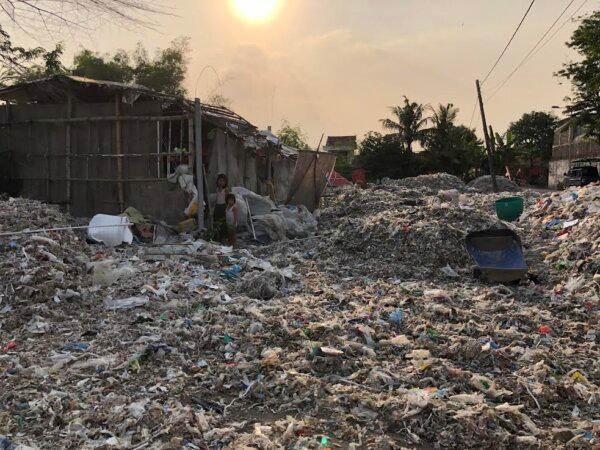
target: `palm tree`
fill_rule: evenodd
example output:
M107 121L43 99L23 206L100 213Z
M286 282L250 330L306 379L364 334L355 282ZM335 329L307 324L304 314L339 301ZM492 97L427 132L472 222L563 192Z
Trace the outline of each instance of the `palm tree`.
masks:
M404 96L404 106L389 107L394 117L393 119L381 119L380 121L384 129L397 132L399 138L409 152L412 152L412 146L413 142L418 141L423 142L425 138L424 126L430 118L424 117L426 106L414 102L410 102L406 96Z
M437 109L431 107L429 108L432 114L431 119L433 125L432 129L437 129L435 130L446 132L453 127L459 110L451 103L444 105L440 104Z
M459 110L451 103L445 105L439 104L437 108L428 107L432 114L430 119L433 126L425 131L426 135L426 139L429 150L440 153L442 153L448 149L450 144L450 134L455 122Z

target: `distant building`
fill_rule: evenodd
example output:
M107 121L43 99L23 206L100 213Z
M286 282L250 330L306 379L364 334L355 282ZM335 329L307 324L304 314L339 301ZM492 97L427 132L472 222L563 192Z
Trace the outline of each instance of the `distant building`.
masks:
M549 165L548 186L551 188L556 188L562 185L565 173L569 170L571 162L576 160L587 159L600 158L600 144L587 137L584 128L575 124L573 120L567 118L560 122L555 132L552 153L552 157Z
M357 138L354 134L354 136L329 136L323 151L334 154L340 158L344 158L347 162L351 162L355 154L357 147Z

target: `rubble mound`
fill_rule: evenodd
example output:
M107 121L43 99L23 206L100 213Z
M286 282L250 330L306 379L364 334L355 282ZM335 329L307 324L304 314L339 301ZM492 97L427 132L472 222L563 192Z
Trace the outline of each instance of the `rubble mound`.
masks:
M472 189L478 192L485 192L489 193L493 192L491 177L490 175L485 175L474 179L467 184L467 187ZM496 181L498 188L500 192L516 192L522 189L515 183L504 177L496 176Z
M5 200L0 199L0 233L14 231L31 230L72 225L73 219L60 211L58 206L54 205L50 205L39 201L20 198L15 198L11 197Z
M387 180L385 184L403 188L414 189L426 189L432 191L448 190L453 189L461 190L465 188L465 183L459 178L453 175L446 173L436 173L434 174L429 174L395 180Z
M321 214L319 236L236 250L199 240L112 248L85 242L84 234L71 231L33 235L17 235L0 239L0 387L0 422L0 449L80 448L85 449L226 449L331 448L565 449L597 447L600 380L598 347L600 223L600 185L547 194L524 193L525 211L518 221L507 225L522 237L528 263L537 259L548 275L505 286L484 282L471 276L462 243L468 230L497 226L493 203L500 195L470 192L453 197L388 186L365 190L350 189L335 196ZM48 205L19 199L0 203L0 231L68 224L72 220Z
M489 228L504 228L505 226L491 212L462 208L458 206L440 202L437 197L414 197L410 199L413 205L405 203L407 199L375 191L364 193L347 205L352 211L347 213L337 212L334 226L336 230L333 240L333 246L325 249L329 256L344 266L350 266L364 276L421 279L439 275L439 270L447 264L458 269L471 264L463 240L469 232ZM356 265L356 259L362 263Z

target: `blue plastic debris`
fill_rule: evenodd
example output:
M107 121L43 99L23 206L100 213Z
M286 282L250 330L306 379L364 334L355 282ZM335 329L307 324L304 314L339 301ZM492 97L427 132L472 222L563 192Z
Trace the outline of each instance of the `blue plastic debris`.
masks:
M13 446L9 438L4 436L0 436L0 450L10 450L14 447Z
M241 266L236 264L226 269L221 269L221 274L225 277L231 279L235 278L242 272L242 268Z
M81 343L73 342L75 343L70 343L64 346L64 350L79 350L83 351L88 349L91 346L87 343Z
M402 309L399 308L392 312L389 317L389 321L397 325L401 325L403 321L404 317L404 313Z
M562 228L562 220L558 219L553 219L549 221L545 224L546 229Z

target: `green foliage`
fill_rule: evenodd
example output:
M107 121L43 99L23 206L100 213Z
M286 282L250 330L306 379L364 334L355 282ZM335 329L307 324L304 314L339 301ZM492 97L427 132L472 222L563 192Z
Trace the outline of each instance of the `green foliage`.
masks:
M408 98L404 95L404 104L401 106L395 106L390 108L394 118L392 119L381 119L380 121L385 130L389 130L397 134L401 143L405 149L412 152L412 144L416 141L423 142L425 138L425 133L423 129L429 119L424 116L426 106L414 102L410 102Z
M552 153L552 149L556 119L553 115L545 112L534 112L524 114L519 120L510 124L508 132L511 137L513 145L519 155L529 163L529 167L533 167L536 160L546 162L550 160Z
M153 90L167 94L177 96L185 96L186 91L183 85L187 68L187 62L186 55L189 51L189 38L183 37L173 41L169 47L158 51L155 58L149 58L147 53L140 42L134 54L135 66L134 70L136 83L143 85Z
M350 179L353 168L353 162L346 157L342 156L338 156L336 159L336 162L334 170L346 178Z
M407 149L398 134L391 134L385 135L375 132L368 132L359 145L359 154L355 157L354 166L366 169L369 179L378 179L386 177L391 178L400 178L418 175L423 169L418 155Z
M174 96L184 96L186 91L183 85L187 68L187 60L186 56L189 51L189 38L180 38L173 41L166 49L158 50L154 58L150 57L146 49L139 42L135 51L130 54L123 50L119 50L113 55L104 55L84 49L75 56L74 60L73 75L102 80L126 83L135 83L143 85L155 91Z
M497 133L492 137L493 139L495 149L494 154L494 165L498 174L505 170L505 168L513 165L517 159L518 154L515 148L514 139L514 134L507 131L503 136Z
M53 50L48 51L41 47L28 49L20 46L14 46L9 35L0 24L0 86L21 82L44 77L63 72L64 68L60 62L60 58L63 52L63 47L61 43L57 44Z
M310 149L306 141L306 135L302 130L299 125L293 126L286 120L283 119L281 129L277 132L277 136L284 144L297 149L303 150Z
M134 67L132 67L129 55L123 50L119 50L112 56L103 56L88 49L84 49L74 56L72 71L73 75L94 79L125 83L131 83L134 79Z
M429 108L432 114L431 119L433 126L426 131L425 145L427 149L437 155L443 166L447 161L442 160L450 158L453 145L451 138L451 133L459 110L451 104L444 105L440 104L437 109Z
M482 142L477 137L472 129L454 124L458 111L452 104L441 105L436 109L428 108L431 113L431 118L420 116L418 128L411 128L417 131L418 139L424 146L424 151L413 153L404 133L397 133L386 135L372 132L367 134L359 146L359 155L355 161L355 166L365 168L371 180L385 177L400 178L441 171L453 174L467 180L480 175L485 167L486 155ZM428 130L420 128L430 120L432 125ZM407 101L406 106L412 108Z
M565 64L563 70L559 71L559 75L571 81L573 96L567 99L570 103L567 108L567 113L578 120L579 124L583 125L587 128L588 134L600 141L600 9L588 17L584 19L567 44L571 48L575 49L582 58L578 61Z
M430 108L432 127L427 130L425 144L426 151L425 156L428 170L438 172L442 171L453 174L467 180L479 175L484 165L486 154L483 144L477 137L474 131L464 126L455 126L455 122L459 111L453 104L449 103L445 105L440 104L436 109Z

